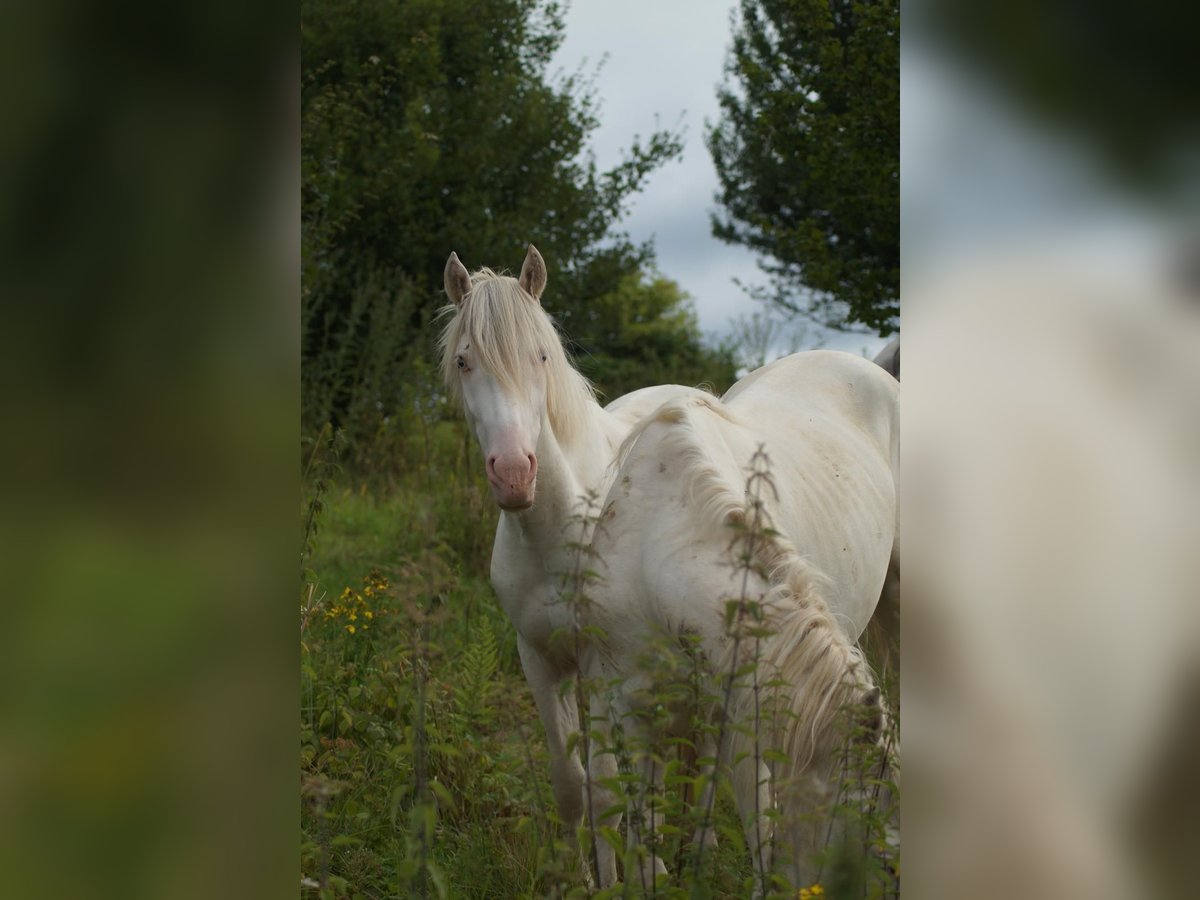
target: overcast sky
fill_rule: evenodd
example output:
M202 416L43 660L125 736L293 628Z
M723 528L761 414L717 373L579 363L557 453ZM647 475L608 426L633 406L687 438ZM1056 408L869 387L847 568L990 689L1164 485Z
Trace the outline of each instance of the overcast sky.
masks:
M647 136L658 127L674 127L681 117L686 130L684 156L653 173L622 226L636 243L654 237L660 271L677 282L693 297L704 332L726 334L732 317L753 312L758 308L733 281L766 283L751 252L741 246L727 245L712 237L709 214L716 206L717 176L704 141L705 124L719 118L716 95L732 33L731 19L737 0L574 0L566 16L566 36L551 68L573 73L583 64L588 73L607 55L595 84L601 104L599 128L592 134L592 147L601 170L615 165L635 135ZM886 342L866 335L830 335L825 346L859 353L880 348Z

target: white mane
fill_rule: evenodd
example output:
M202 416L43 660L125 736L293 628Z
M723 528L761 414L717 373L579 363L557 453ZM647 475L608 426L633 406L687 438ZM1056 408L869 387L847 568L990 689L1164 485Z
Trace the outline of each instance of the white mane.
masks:
M772 497L764 495L759 537L754 544L754 564L768 576L767 592L762 599L769 626L775 630L761 661L772 669L764 680L802 688L793 693L788 714L807 727L789 729L786 750L799 772L817 755L825 756L842 737L835 725L838 715L870 685L869 666L860 650L846 635L820 591L829 579L809 564L790 540L774 529L770 514ZM698 432L695 417L711 414L719 417L719 426L742 425L732 410L716 398L690 397L670 401L632 430L620 448L616 465L621 466L645 432L656 424L669 426L661 436L656 436L656 452L665 452L681 470L690 509L718 535L736 542L739 531L751 524L756 512L742 484L732 485L712 459L711 442ZM717 671L728 672L736 670L747 661L727 659L718 661ZM732 720L741 722L752 710L737 709Z

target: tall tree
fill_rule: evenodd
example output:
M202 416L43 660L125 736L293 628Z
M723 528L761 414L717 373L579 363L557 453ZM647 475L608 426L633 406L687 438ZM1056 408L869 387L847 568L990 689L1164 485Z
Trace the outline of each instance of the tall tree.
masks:
M546 69L564 34L560 8L553 0L365 0L304 0L301 7L303 220L315 237L311 249L336 270L336 252L353 252L352 271L375 266L395 266L427 286L437 286L449 248L471 261L522 260L525 242L535 238L546 258L572 261L610 229L649 173L681 150L677 136L662 131L631 147L621 165L602 173L584 152L586 139L598 124L590 84L578 75L551 84Z
M549 78L548 66L565 33L561 5L553 0L301 0L302 140L303 355L306 421L311 425L402 405L426 385L408 387L400 373L432 352L431 315L439 304L443 265L452 248L471 266L516 267L532 240L552 268L546 306L587 352L620 351L596 324L599 298L628 295L627 283L653 267L652 247L635 245L615 227L651 172L682 152L679 135L663 130L632 142L622 161L606 172L598 169L585 144L598 123L594 89L586 77ZM697 329L675 329L687 349L699 350Z
M697 316L688 294L674 281L661 275L636 272L624 276L614 290L601 295L588 305L589 317L585 327L580 328L580 337L572 341L579 366L607 398L614 398L632 390L652 384L677 383L692 385L706 383L715 390L723 392L736 378L736 361L731 346L707 347L702 340Z
M742 0L724 83L718 94L722 115L706 136L720 181L719 201L723 209L712 217L714 235L728 242L743 244L764 255L760 265L772 277L771 299L792 311L803 312L832 327L864 326L885 336L898 328L899 294L899 0Z

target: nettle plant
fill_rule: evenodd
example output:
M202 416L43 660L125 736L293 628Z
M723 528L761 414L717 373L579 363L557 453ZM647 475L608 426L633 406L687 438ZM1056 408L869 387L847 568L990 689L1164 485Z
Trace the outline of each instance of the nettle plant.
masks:
M304 799L302 869L306 896L747 897L894 896L898 890L898 849L891 825L895 791L890 767L896 721L861 707L846 710L834 819L814 877L797 884L787 871L786 817L773 810L756 810L774 825L771 838L753 852L733 796L739 756L785 767L775 739L791 714L786 700L790 686L768 670L763 649L774 635L759 588L765 568L757 548L772 540L771 530L753 502L744 521L730 528L726 553L732 594L717 614L727 641L740 647L738 666L716 667L696 633L650 633L629 677L584 677L565 685L566 697L583 713L568 745L585 763L586 814L578 831L562 829L545 775L548 751L513 658L510 635L487 593L476 595L433 554L351 577L357 562L342 570L351 584L303 610L302 790ZM561 600L570 624L556 635L575 659L603 650L607 640L595 604L606 568L594 539L605 527L598 498L588 495L569 527L569 564L561 576ZM622 880L598 890L598 861L607 851L619 862ZM771 491L765 456L747 478L748 498ZM637 681L637 702L622 714L612 700ZM734 742L742 749L718 759L716 748Z
M584 727L570 736L570 748L584 760L587 813L576 837L590 871L577 872L579 857L571 840L553 836L538 868L549 895L568 897L687 897L750 896L788 898L851 897L882 898L899 897L898 772L898 709L889 712L877 687L862 702L841 709L835 789L819 810L784 813L777 807L752 811L771 823L769 838L751 848L733 802L735 772L744 761L788 771L792 761L778 749L785 719L795 715L787 698L796 689L765 664L764 645L775 635L760 586L771 581L759 548L774 537L763 504L764 493L774 490L769 459L760 449L751 462L746 481L749 516L731 525L727 560L737 592L726 601L723 625L733 664L719 671L705 654L699 634L655 634L645 641L636 675L638 700L622 717L613 714L614 702L594 703L628 689L627 676L607 679L581 676L563 687L574 692ZM603 581L593 536L605 527L598 498L589 492L572 522L572 568L563 575L562 601L569 609L571 626L555 636L578 659L605 652L606 634L594 621L592 589ZM779 838L794 824L787 816L817 815L824 830L815 858L817 878L802 884L793 883L787 866L795 849ZM622 861L623 877L615 886L597 891L599 857L605 846ZM615 761L615 774L598 771L592 760L607 756ZM792 786L781 782L770 786L777 798ZM887 684L888 697L899 697L896 684ZM607 713L602 722L594 714L598 707Z

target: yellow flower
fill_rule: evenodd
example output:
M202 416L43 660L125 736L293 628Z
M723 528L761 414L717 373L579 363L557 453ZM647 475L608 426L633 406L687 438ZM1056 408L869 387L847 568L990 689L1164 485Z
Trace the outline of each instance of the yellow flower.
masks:
M798 892L797 900L814 900L825 895L823 888L818 882L810 887L802 888Z
M345 627L347 628L346 629L350 634L354 634L356 631L356 629L354 625L349 625Z

